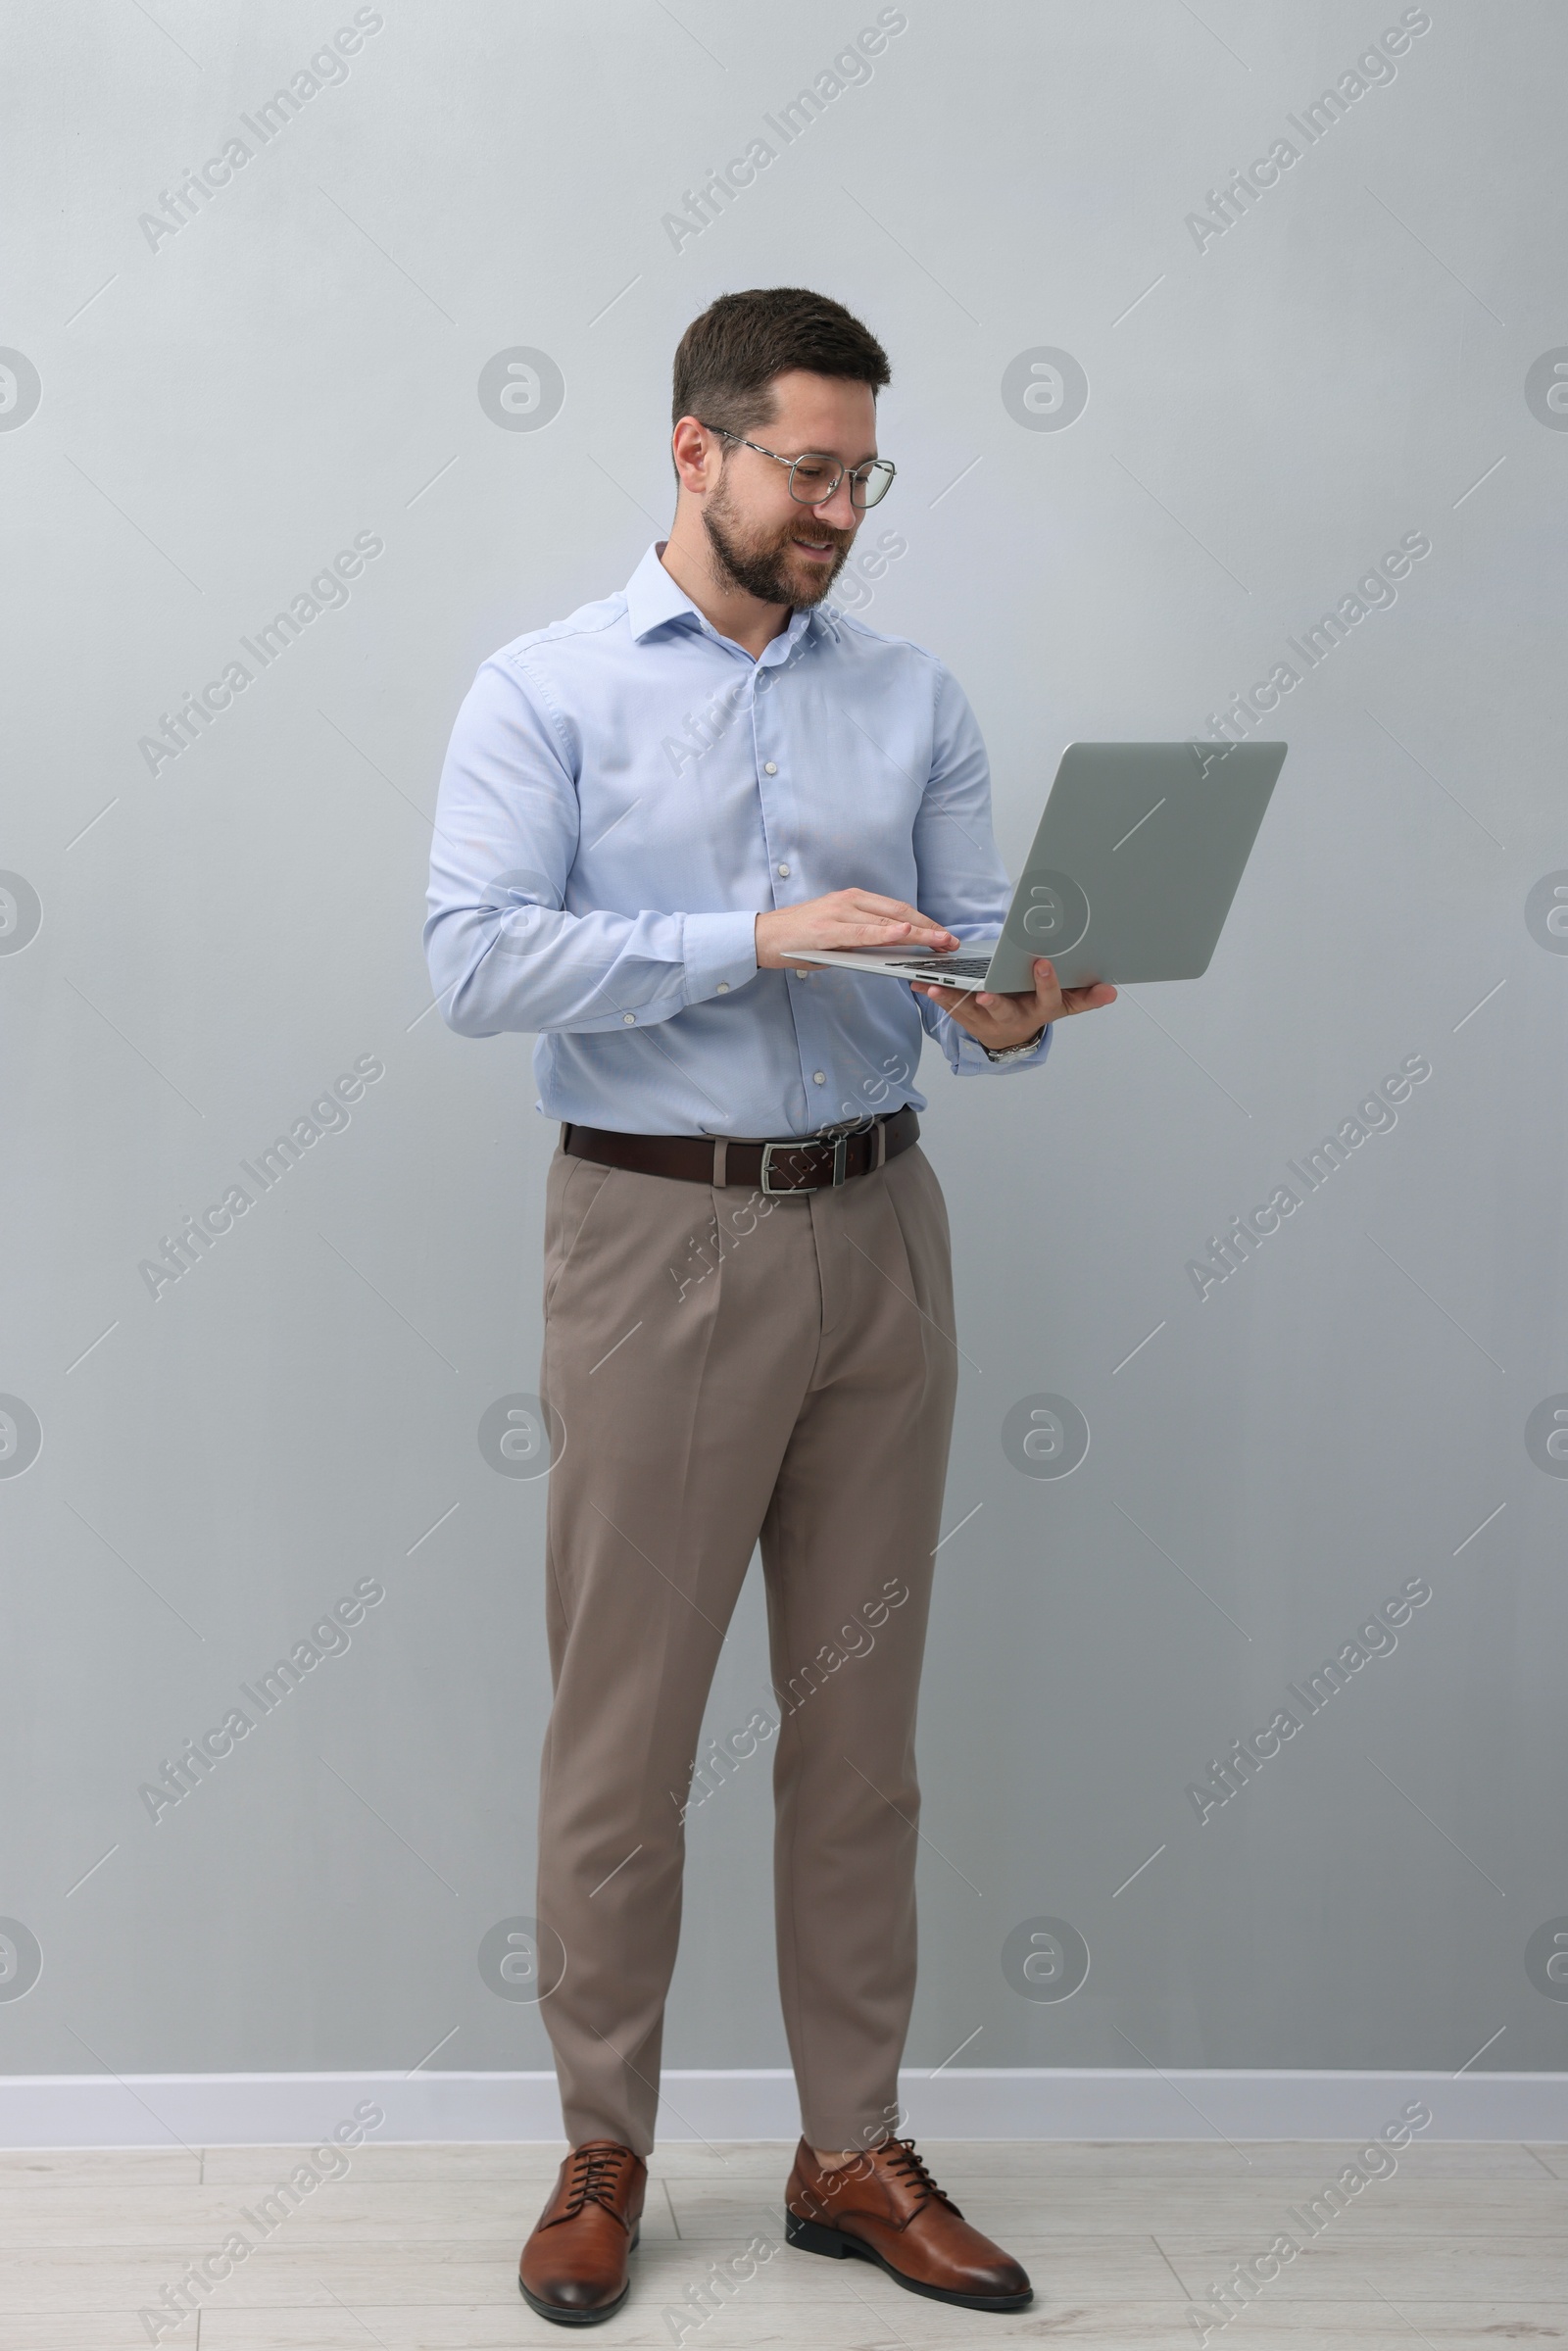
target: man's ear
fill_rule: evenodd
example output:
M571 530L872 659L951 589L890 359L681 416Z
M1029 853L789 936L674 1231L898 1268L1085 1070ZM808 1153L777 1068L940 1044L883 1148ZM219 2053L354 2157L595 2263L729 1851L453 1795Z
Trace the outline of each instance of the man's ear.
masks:
M705 495L711 485L722 459L722 448L716 435L710 433L694 416L686 416L677 420L672 430L671 445L672 462L681 487L697 495Z

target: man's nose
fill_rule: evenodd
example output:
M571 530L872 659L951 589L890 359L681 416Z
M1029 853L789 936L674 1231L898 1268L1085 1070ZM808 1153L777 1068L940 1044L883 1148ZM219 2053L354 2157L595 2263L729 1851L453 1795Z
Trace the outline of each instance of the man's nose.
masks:
M845 473L831 497L816 504L811 510L818 519L831 527L839 529L852 529L858 527L860 514L853 505L849 475Z

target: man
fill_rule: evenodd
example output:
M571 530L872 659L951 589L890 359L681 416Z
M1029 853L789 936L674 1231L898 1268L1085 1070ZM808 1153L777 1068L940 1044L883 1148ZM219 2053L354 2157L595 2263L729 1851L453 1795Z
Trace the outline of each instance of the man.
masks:
M542 1113L563 1123L547 1185L541 1402L552 1448L546 1586L554 1704L543 1748L537 1902L545 2001L570 2151L519 2268L531 2308L565 2325L605 2320L625 2300L658 2106L663 2007L679 1935L685 1809L710 1677L755 1543L762 1544L777 1722L775 1904L780 1991L805 2126L786 2196L792 2244L873 2260L910 2290L979 2309L1018 2310L1032 2298L1025 2272L964 2220L892 2124L915 1977L915 1711L957 1370L946 1211L936 1177L916 1144L923 1030L959 1074L1040 1067L1056 1019L1113 1001L1111 987L1062 992L1043 958L1027 996L979 995L791 962L789 950L957 942L1000 926L1009 890L992 836L986 753L963 693L930 654L834 611L823 601L894 468L876 453L876 393L890 378L880 344L838 303L797 288L725 295L688 328L674 361L675 521L621 592L517 640L484 663L458 718L441 783L424 944L449 1026L466 1037L531 1030ZM877 1631L848 1659L832 1644L852 1612Z

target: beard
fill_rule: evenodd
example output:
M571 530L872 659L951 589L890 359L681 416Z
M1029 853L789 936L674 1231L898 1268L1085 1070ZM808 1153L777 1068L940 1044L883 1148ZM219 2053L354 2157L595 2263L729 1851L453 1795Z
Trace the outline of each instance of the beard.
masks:
M770 530L756 526L749 531L739 523L722 483L703 508L703 523L721 583L738 587L762 602L806 610L821 602L841 571L854 543L855 532L804 521L809 510L802 508L802 522L791 521ZM808 529L811 535L832 541L836 553L830 564L811 563L794 553L795 536Z

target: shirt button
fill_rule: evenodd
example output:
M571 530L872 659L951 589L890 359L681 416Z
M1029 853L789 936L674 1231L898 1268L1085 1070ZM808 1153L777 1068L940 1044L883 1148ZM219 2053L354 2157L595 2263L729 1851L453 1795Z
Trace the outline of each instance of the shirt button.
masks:
M777 867L778 874L782 877L789 877L791 869L787 862L780 862Z
M819 1070L813 1072L813 1082L819 1085L825 1084L826 1080L825 1073Z
M716 993L724 993L729 991L730 984L726 982L718 982L716 988Z
M777 766L775 762L769 761L764 762L763 772L771 777L777 773Z
M623 1023L629 1025L635 1024L635 1014L629 1011L622 1014Z

